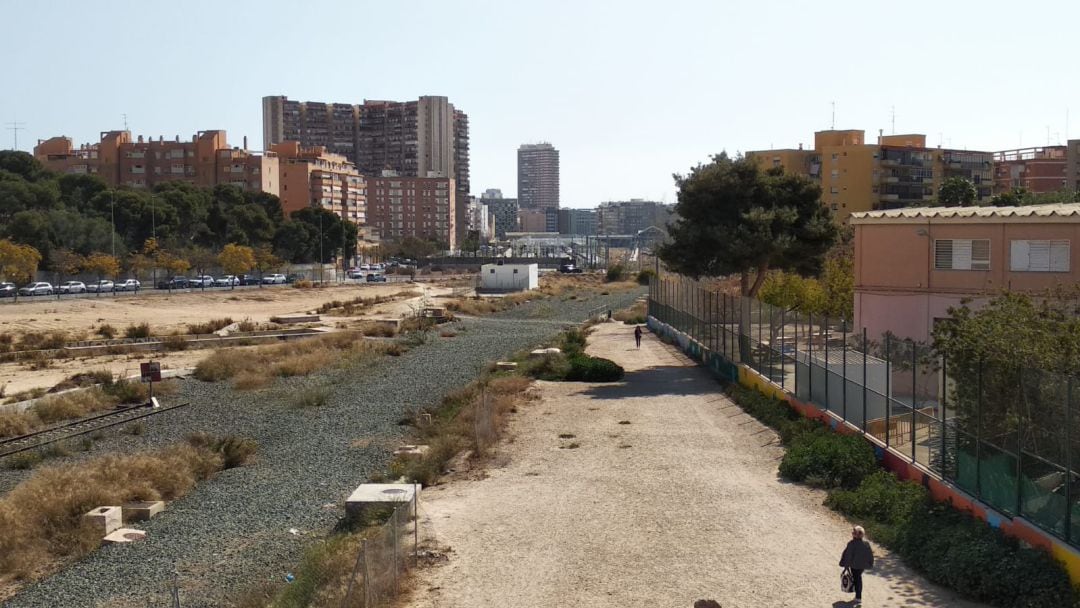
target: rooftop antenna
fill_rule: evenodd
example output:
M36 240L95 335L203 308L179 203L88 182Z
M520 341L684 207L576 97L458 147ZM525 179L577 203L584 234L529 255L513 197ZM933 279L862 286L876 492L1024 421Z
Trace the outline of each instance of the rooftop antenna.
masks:
M891 106L891 126L892 134L894 135L896 134L895 123L896 114L895 111L895 106Z
M12 131L13 135L13 150L18 150L18 130L25 130L25 122L14 120L13 121L6 123L6 128Z
M831 114L831 123L830 130L835 130L835 101L832 101L831 104L832 111Z
M126 113L122 114L122 115L124 123L124 129L125 131L129 130L128 127L127 115Z

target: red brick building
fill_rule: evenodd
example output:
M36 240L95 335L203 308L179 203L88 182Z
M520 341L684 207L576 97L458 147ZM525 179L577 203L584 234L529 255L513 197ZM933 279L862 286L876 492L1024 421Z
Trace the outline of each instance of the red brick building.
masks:
M1067 159L1067 146L1045 146L1003 151L994 154L994 180L995 192L999 193L1008 192L1015 188L1023 188L1034 193L1056 192L1068 186L1066 177Z
M392 171L384 171L380 177L367 177L367 226L377 230L382 240L396 240L410 236L443 242L451 249L457 248L457 229L458 203L455 190L455 179L446 177L417 177L401 176Z

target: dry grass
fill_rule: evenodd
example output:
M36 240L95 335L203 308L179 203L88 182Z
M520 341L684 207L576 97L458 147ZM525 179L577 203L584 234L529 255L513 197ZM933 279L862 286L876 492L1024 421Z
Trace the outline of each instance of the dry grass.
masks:
M158 451L132 455L106 455L74 465L49 467L39 470L0 499L0 527L5 531L0 537L0 587L43 576L64 559L86 555L99 545L100 537L82 523L82 515L94 508L137 500L173 500L187 494L197 482L208 478L231 462L235 465L243 461L254 447L249 440L227 438L179 444Z
M231 318L226 317L224 318L215 319L202 323L190 323L186 324L187 329L187 333L199 335L204 334L212 334L234 323Z
M393 337L397 332L397 328L393 325L389 323L384 323L368 321L359 324L357 330L365 336L372 337Z
M346 301L334 300L323 304L317 309L318 313L333 316L354 316L362 313L366 310L377 305L420 296L421 292L414 290L405 290L390 295L369 297L359 296Z
M336 332L317 337L243 350L229 349L219 350L196 366L194 377L204 381L218 381L235 378L242 381L244 387L254 388L261 385L254 376L262 376L268 380L276 376L285 377L307 375L317 370L386 354L401 354L401 345L391 342L365 340L361 334L354 332ZM242 388L238 381L237 388Z
M632 306L626 309L620 310L614 313L613 318L618 321L628 324L644 324L646 321L647 307L645 302L635 302Z

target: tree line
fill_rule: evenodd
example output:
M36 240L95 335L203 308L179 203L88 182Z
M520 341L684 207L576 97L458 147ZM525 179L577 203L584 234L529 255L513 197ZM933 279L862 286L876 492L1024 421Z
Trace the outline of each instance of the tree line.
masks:
M28 246L38 253L38 264L44 269L66 273L73 267L97 269L106 256L123 268L136 273L140 265L165 263L176 260L188 261L193 269L217 257L229 244L250 249L253 255L272 256L284 262L297 263L328 262L343 255L347 258L355 255L358 226L323 208L306 208L284 215L277 195L247 191L228 184L208 189L183 182L165 182L149 190L110 187L96 175L58 174L46 169L30 153L0 150L0 236L15 246ZM27 251L8 248L0 251L23 266L32 258Z

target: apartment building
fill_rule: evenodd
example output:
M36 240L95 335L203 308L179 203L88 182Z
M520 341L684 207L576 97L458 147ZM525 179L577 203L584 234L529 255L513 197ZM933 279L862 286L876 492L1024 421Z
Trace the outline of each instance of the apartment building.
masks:
M458 200L466 200L469 194L469 125L467 115L442 96L425 96L413 101L366 100L361 104L351 104L293 101L284 96L263 97L263 133L265 146L289 140L299 141L302 146L325 146L328 152L345 156L365 176L379 176L383 170L391 170L403 176L422 177L433 175L455 179ZM464 231L466 224L465 207L463 203L457 211L456 226Z
M875 144L867 144L864 130L830 130L816 132L814 149L806 151L802 148L748 152L747 156L756 160L762 168L782 167L787 171L805 176L819 184L822 189L822 203L828 207L837 221L847 222L851 213L922 205L934 200L942 183L950 177L964 178L975 184L980 202L987 202L994 193L993 152L932 148L926 147L926 136L922 134L879 135Z
M518 213L518 228L520 232L530 233L557 232L550 229L548 209L519 208Z
M1071 190L1076 191L1080 191L1080 139L1075 140L1068 140L1067 144L1066 163L1066 187Z
M854 327L864 327L875 340L888 331L902 338L928 340L936 322L949 317L948 310L967 300L977 307L1002 290L1036 293L1056 285L1073 285L1080 281L1080 247L1072 248L1072 242L1080 242L1080 203L1015 207L988 206L916 208L853 213L851 223L855 230L855 314Z
M1016 188L1022 188L1035 193L1058 192L1067 186L1066 172L1067 166L1067 146L1044 146L1002 151L994 153L994 184L996 193L1008 192Z
M224 130L199 131L188 141L181 141L179 135L170 140L139 137L133 141L130 131L102 131L99 143L81 145L76 150L71 139L61 136L39 141L32 154L47 168L60 173L98 175L111 187L152 188L157 184L169 181L183 181L205 187L229 184L248 190L279 194L278 159L274 153L258 153L247 150L246 137L243 148L230 147Z
M303 146L294 140L271 145L272 151L278 156L279 164L281 191L279 195L283 212L287 215L294 211L309 207L320 207L358 225L367 224L367 184L365 179L343 155L331 153L323 146Z
M519 232L518 214L519 208L518 200L514 198L502 198L501 191L494 191L498 193L498 197L488 196L493 190L488 190L480 199L487 205L493 216L495 237L499 239L505 239L507 232Z
M563 208L558 210L559 216L559 233L566 235L592 236L597 234L597 211L592 209L577 209Z
M467 230L471 232L475 231L479 236L481 242L486 243L494 238L494 220L493 215L485 201L471 196L466 211L467 221Z
M659 202L632 199L628 201L616 201L600 203L596 211L597 233L608 235L632 235L651 227L665 228L671 217L672 211L670 207Z
M377 177L367 177L367 225L378 231L382 240L398 240L409 236L442 242L450 249L456 249L459 245L457 218L466 214L458 211L456 185L453 178L439 176L427 177L403 176L387 169Z
M522 209L558 209L560 189L559 180L559 151L549 143L522 144L518 150L518 196L519 204Z

